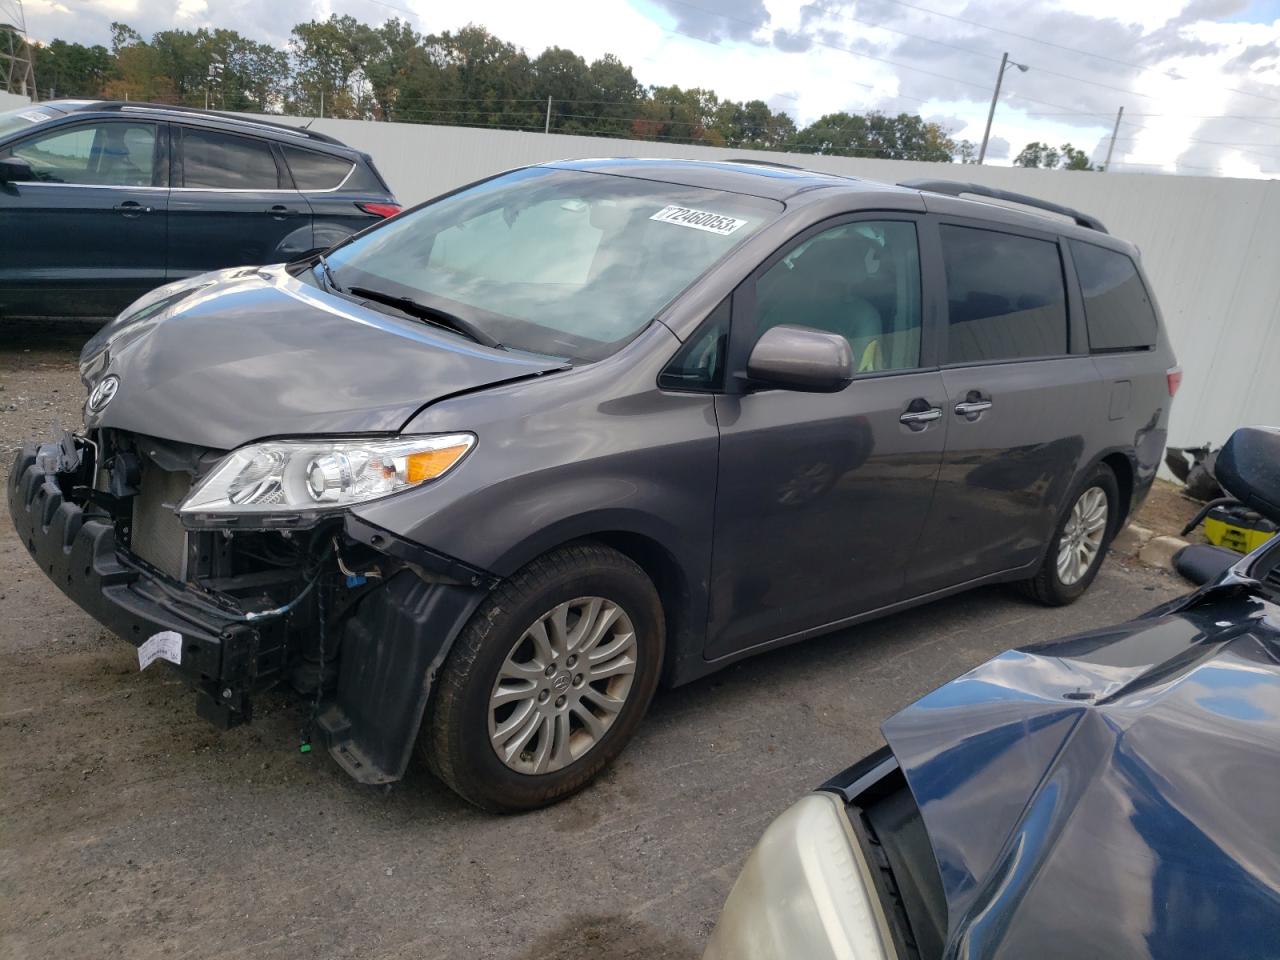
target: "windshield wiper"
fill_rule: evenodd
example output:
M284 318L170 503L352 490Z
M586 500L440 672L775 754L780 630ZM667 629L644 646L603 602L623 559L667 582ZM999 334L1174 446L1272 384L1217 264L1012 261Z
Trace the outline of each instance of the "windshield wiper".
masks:
M340 293L344 291L341 285L337 282L324 254L318 255L318 262L321 268L327 284L334 290Z
M370 288L359 286L352 286L347 292L352 295L358 296L396 308L407 314L465 335L476 342L492 348L504 349L502 344L473 323L451 312L419 302L409 297L400 297Z

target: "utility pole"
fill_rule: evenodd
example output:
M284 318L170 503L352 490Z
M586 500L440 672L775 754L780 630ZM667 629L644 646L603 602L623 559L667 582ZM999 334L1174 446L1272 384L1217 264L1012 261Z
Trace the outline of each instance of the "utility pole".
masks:
M324 117L324 89L322 85L320 92L319 117L322 118Z
M544 127L544 134L550 133L549 132L551 116L552 97L548 94L546 110L546 117Z
M1121 123L1124 109L1122 105L1118 110L1112 136L1108 148L1107 154L1103 166L1103 172L1107 172L1110 167L1113 153L1118 135L1119 127Z
M1015 66L1022 72L1027 72L1030 68L1026 65L1009 60L1009 52L1003 52L1000 67L989 110L986 126L977 161L978 166L983 164L989 140L992 123L1005 72L1009 66Z

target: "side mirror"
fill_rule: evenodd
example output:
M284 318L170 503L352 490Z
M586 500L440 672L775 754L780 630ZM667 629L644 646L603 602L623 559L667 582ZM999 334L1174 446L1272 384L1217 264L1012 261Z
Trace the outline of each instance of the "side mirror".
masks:
M0 158L0 183L9 182L31 181L35 179L34 173L30 164L26 160L16 157Z
M1235 430L1220 452L1214 465L1214 474L1220 485L1240 502L1273 522L1280 523L1280 429L1265 427L1246 427Z
M827 393L838 392L850 383L854 374L853 354L849 343L843 336L802 326L780 325L766 331L756 343L748 359L747 374L753 385L804 392Z

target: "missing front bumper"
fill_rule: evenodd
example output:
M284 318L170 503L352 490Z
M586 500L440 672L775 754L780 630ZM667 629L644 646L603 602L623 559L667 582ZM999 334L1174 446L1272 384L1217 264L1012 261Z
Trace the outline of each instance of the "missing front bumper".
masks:
M312 600L324 607L329 628L314 673L317 684L336 661L336 685L324 696L316 722L333 757L353 778L364 783L386 783L399 779L407 768L436 675L456 636L497 580L494 576L400 538L350 515L334 537L378 557L379 579L353 588L363 577L341 577L336 567ZM172 667L196 689L198 714L225 729L252 719L251 694L278 681L307 657L307 644L290 640L284 619L246 624L239 611L221 610L205 596L119 548L111 518L85 513L71 464L54 462L33 446L21 451L8 480L8 505L15 529L40 569L75 603L135 648L163 630L181 635L182 662ZM291 615L295 633L313 628L307 610Z

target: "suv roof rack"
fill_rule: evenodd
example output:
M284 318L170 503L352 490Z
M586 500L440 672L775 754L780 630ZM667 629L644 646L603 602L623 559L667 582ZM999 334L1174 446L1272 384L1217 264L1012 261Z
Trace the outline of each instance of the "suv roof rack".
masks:
M289 133L303 138L339 146L347 146L334 137L300 127L264 120L251 119L233 114L180 105L152 103L141 101L91 101L74 108L78 111L156 111L208 117L249 127L265 128L277 132Z
M898 185L906 188L958 197L965 194L1001 200L1051 212L1067 217L1080 226L1103 233L1109 232L1098 219L1071 208L1027 195L985 186L979 184L945 180L925 179L902 181Z
M717 161L725 163L748 164L779 168L809 172L806 168L793 164L783 162L743 157L732 157Z

